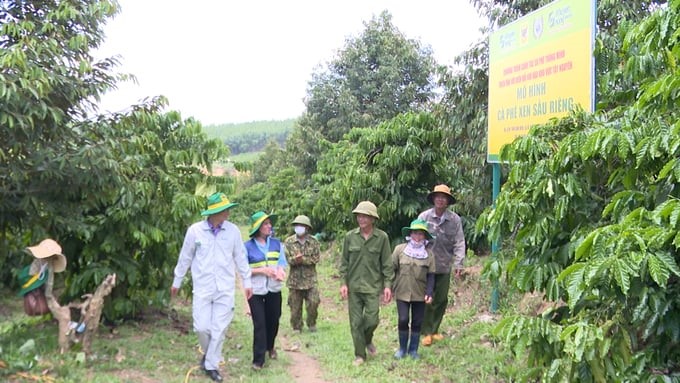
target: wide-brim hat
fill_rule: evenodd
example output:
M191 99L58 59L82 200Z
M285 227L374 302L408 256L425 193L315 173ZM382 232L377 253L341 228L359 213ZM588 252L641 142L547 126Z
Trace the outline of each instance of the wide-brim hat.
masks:
M430 204L434 204L433 200L434 196L438 193L442 194L448 197L449 201L449 205L453 205L456 201L455 197L451 194L450 188L446 185L442 184L435 186L433 191L431 192L427 195L427 199Z
M236 203L230 202L226 195L223 193L219 192L213 194L208 198L207 209L200 213L202 216L206 216L218 213L239 205Z
M402 236L409 236L412 231L418 230L423 231L428 239L433 239L433 235L429 231L428 223L424 220L420 219L414 219L410 224L410 226L402 228Z
M311 224L311 220L307 216L303 215L297 215L291 224L294 225L302 225L306 226L311 229L313 228Z
M379 215L378 214L376 205L369 201L361 201L363 202L359 202L355 209L351 213L358 214L362 214L374 217L374 218L379 219Z
M275 223L277 215L275 214L268 214L263 211L258 211L253 214L250 218L250 224L249 237L252 237L260 228L262 224L266 219L270 219L272 225Z
M47 268L44 269L44 272L38 272L37 274L33 275L30 274L30 270L31 266L30 265L23 268L20 273L18 277L21 289L17 295L23 296L29 292L34 290L44 285L47 279L49 273Z
M38 245L27 247L27 249L35 258L42 259L53 257L50 261L52 262L54 272L57 273L64 271L67 264L67 259L62 253L62 248L55 240L48 238L40 242Z

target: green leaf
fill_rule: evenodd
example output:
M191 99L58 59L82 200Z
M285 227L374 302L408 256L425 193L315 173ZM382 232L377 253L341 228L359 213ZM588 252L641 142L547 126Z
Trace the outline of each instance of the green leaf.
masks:
M665 268L680 278L680 269L677 264L674 257L670 254L666 252L657 252L652 255L661 262Z
M75 362L79 364L84 364L86 361L86 354L83 352L78 352L75 357Z
M575 261L579 261L583 259L592 251L593 243L598 237L598 232L599 231L595 230L588 235L577 247L575 251Z
M658 258L654 254L647 256L647 262L650 275L657 284L662 287L666 287L666 284L670 275L670 274L664 263Z
M558 280L566 285L566 290L568 294L568 302L570 309L573 309L584 292L584 273L586 269L585 263L574 263L563 270L558 276Z
M623 294L627 294L630 287L630 277L635 273L626 261L621 259L617 259L611 264L612 268L611 271L617 283Z
M20 354L26 355L30 353L35 352L34 351L36 347L35 340L31 338L32 339L29 339L25 342L22 345L18 350Z

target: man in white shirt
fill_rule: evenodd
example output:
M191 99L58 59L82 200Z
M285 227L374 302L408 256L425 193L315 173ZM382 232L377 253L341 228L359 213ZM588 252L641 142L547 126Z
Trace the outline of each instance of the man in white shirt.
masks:
M235 272L239 271L247 300L252 296L251 273L246 256L240 231L237 226L228 221L230 209L239 204L230 202L224 193L215 193L208 198L208 208L200 214L208 218L193 224L188 228L174 273L174 278L171 289L171 297L175 297L187 272L191 268L193 287L193 302L192 309L194 330L197 334L204 354L201 364L207 375L214 381L221 382L223 379L219 372L219 364L222 360L222 347L227 328L233 317L235 302Z

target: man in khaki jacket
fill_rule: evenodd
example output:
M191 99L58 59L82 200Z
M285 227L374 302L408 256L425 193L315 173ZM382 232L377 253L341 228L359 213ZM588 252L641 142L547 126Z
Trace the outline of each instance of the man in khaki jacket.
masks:
M455 199L448 186L441 184L436 186L432 192L428 194L427 199L433 207L421 213L418 218L428 222L429 232L435 237L431 249L435 259L435 283L432 304L426 306L422 329L423 338L422 345L429 346L435 341L443 340L443 336L438 331L448 304L448 296L450 285L452 268L455 277L459 277L462 272L466 249L465 239L460 218L457 214L449 210L449 206L455 203Z

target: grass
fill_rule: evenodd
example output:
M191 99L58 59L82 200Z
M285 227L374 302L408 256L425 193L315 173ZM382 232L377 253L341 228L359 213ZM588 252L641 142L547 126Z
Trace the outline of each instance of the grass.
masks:
M338 282L332 279L336 270L326 258L320 268L322 280L329 281L323 295L327 298L323 305L326 319L331 325L329 331L313 335L321 338L318 346L310 347L309 353L318 358L323 366L328 380L348 382L412 382L417 381L440 382L497 382L509 380L505 375L506 365L511 358L508 353L492 340L489 333L495 325L494 321L487 322L479 318L492 318L488 313L490 290L479 278L482 259L476 258L465 279L454 282L450 297L450 306L440 329L447 338L430 347L420 347L421 360L415 361L408 359L397 361L392 356L398 347L396 306L393 302L381 308L381 322L376 332L374 341L378 349L378 356L370 359L359 369L351 367L353 352L347 319L346 302L339 300Z
M446 314L441 329L446 339L430 347L420 347L421 360L395 360L392 356L397 347L396 307L393 302L381 308L381 321L374 338L379 353L360 367L352 366L353 350L348 321L347 302L340 299L334 254L326 251L318 268L322 301L317 333L294 334L289 324L289 311L286 305L287 289L283 291L283 312L278 340L279 360L267 361L265 368L257 372L251 370L252 325L249 317L245 315L246 302L241 294L237 295L237 308L224 345L224 381L273 382L294 381L291 371L295 351L318 360L321 377L330 382L510 382L508 374L514 363L508 352L488 335L496 323L483 320L489 305L490 287L479 278L480 258L473 257L465 279L454 282L450 296L455 301ZM7 379L11 382L100 382L105 383L200 382L210 381L196 367L200 358L196 337L191 328L191 303L185 298L176 300L172 306L159 310L151 310L138 320L124 323L118 326L101 326L90 357L85 361L76 348L64 355L57 354L56 325L49 317L29 318L23 314L20 300L13 295L2 295L0 299L0 337L0 380ZM23 358L17 350L30 339L35 339L35 349ZM26 375L9 374L10 369L18 366L27 369Z
M242 162L240 163L247 162L253 162L257 160L263 152L261 151L257 151L259 152L252 152L242 153L235 155L230 156L230 160L234 162Z

